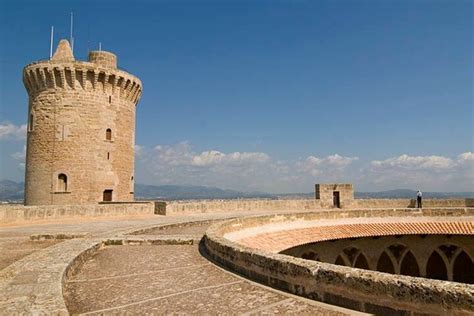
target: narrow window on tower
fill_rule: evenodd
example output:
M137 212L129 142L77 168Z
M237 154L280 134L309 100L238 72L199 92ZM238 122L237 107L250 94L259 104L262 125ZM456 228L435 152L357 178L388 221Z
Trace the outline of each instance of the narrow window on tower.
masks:
M130 185L130 193L133 194L134 192L134 176L131 176Z
M111 104L111 100L112 100L110 95L109 98L109 104Z
M34 127L34 117L33 113L30 113L28 125L28 130L29 132L33 131Z
M67 192L67 187L68 183L67 176L64 174L62 173L58 175L57 187L57 191L60 192Z
M110 152L107 152L107 160L110 160Z
M108 141L112 140L112 132L110 128L109 127L106 131L106 140L110 140Z

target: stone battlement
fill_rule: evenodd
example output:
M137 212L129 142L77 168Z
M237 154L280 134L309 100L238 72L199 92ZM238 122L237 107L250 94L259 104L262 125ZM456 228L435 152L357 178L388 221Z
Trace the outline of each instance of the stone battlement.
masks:
M45 60L29 64L24 68L23 75L23 81L31 96L33 96L49 89L62 89L69 90L88 91L110 95L124 99L135 104L139 101L142 91L142 83L138 78L124 71L94 63L81 61L65 62L58 63L52 60Z

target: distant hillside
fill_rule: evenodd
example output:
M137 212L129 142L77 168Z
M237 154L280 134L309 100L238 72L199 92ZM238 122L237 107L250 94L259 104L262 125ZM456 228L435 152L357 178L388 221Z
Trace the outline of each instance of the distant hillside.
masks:
M227 199L250 198L283 199L314 199L314 193L271 194L263 192L244 192L233 190L228 190L215 187L184 185L153 185L135 184L135 198L138 200L179 200L202 199ZM23 200L23 194L24 184L8 180L0 180L0 201L18 202ZM417 191L405 189L392 190L377 192L355 192L355 198L415 198ZM474 192L423 192L424 198L474 198Z
M8 180L0 180L0 200L5 201L18 201L23 200L24 188L24 183L18 183L14 181Z
M136 199L152 199L175 200L200 199L226 199L249 198L275 198L275 196L264 192L243 192L232 190L227 190L214 187L201 186L183 185L158 185L160 186L151 185L135 184L135 195Z

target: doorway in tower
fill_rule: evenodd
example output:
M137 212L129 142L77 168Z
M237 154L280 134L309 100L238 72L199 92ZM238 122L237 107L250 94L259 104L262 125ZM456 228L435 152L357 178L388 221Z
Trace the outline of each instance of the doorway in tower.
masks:
M112 201L113 190L104 190L103 195L103 201Z
M336 208L340 208L340 192L338 191L333 191L333 206Z

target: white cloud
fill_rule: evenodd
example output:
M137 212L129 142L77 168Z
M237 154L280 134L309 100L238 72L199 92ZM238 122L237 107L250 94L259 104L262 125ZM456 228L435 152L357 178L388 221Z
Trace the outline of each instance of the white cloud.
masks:
M19 161L23 163L25 163L24 162L26 158L26 145L24 145L22 151L16 152L14 152L11 156L14 160Z
M20 125L16 125L7 122L5 123L0 124L0 140L5 139L13 139L22 140L26 138L27 125L25 124Z
M137 156L137 174L140 181L158 184L183 184L204 185L248 191L256 190L271 192L310 192L315 183L350 182L363 190L381 190L399 188L420 188L424 190L454 191L459 190L470 190L474 181L474 153L466 152L452 158L438 155L418 156L402 155L381 160L361 161L358 157L335 154L324 156L311 155L295 161L289 160L277 160L263 152L225 152L214 149L197 152L188 141L170 145L157 145L150 149L140 145Z
M235 152L227 154L214 150L202 152L201 154L197 155L192 158L192 165L197 166L211 166L220 164L229 166L232 165L244 165L248 163L263 163L269 160L270 158L267 154L259 152Z
M18 170L23 171L25 170L26 151L26 145L24 145L22 149L22 151L15 152L10 156L18 163L17 166Z
M433 171L449 169L455 166L455 161L449 158L441 156L409 156L404 154L398 157L395 157L380 161L376 160L372 161L371 164L374 168L381 169L390 168L412 170L435 170Z
M474 154L471 152L465 152L453 158L435 155L425 156L410 156L406 154L396 157L389 158L384 160L375 160L371 161L368 169L366 169L364 175L367 181L383 189L388 188L403 188L408 187L415 188L419 187L428 190L448 191L465 190L471 190L474 186Z
M273 192L282 192L309 191L316 181L335 181L344 179L346 170L358 157L346 157L336 154L321 158L310 156L303 160L293 161L276 160L263 152L232 152L228 153L213 149L200 152L196 152L191 144L186 141L172 145L156 145L151 151L144 148L139 148L140 154L137 155L137 172L138 178L142 178L144 182L163 184L184 184L205 185L249 191L255 190Z
M466 152L464 153L463 153L458 156L458 161L457 159L458 164L471 163L471 165L474 161L474 153L470 152Z
M320 176L326 173L339 173L343 172L345 168L352 164L353 162L358 160L358 157L345 157L338 154L334 154L322 158L314 156L308 156L305 160L297 162L297 168L302 172L308 172L314 176Z
M144 154L144 147L140 145L135 145L134 147L134 151L135 157L139 158L140 157Z

